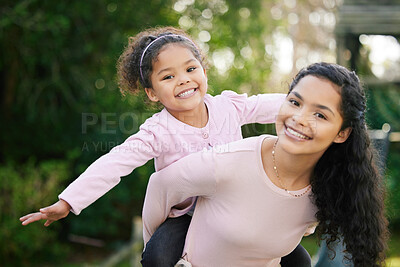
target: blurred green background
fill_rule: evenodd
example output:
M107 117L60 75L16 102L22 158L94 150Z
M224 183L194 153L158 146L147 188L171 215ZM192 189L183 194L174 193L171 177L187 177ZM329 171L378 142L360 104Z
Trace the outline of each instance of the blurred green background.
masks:
M0 256L3 266L76 266L99 263L131 240L132 218L140 214L148 178L154 169L152 161L136 170L111 191L77 216L71 215L45 229L41 223L21 227L18 217L56 202L58 194L96 159L137 131L140 124L155 111L143 101L144 95L122 97L116 83L116 62L129 37L148 27L170 25L183 28L197 41L208 57L209 93L215 95L227 89L250 94L270 92L286 92L289 82L298 69L316 61L336 62L336 44L335 35L336 15L342 1L292 0L277 1L267 0L186 0L116 1L102 0L72 1L3 0L0 5L0 88L1 92L0 135ZM392 77L388 83L368 83L369 112L368 117L371 128L380 129L384 123L390 123L392 132L400 132L400 97L398 72L400 58L392 53L383 60L374 60L374 36L363 35L355 70L361 75L379 81ZM391 142L387 162L386 178L388 191L387 211L393 236L389 255L399 257L398 232L400 221L400 142ZM275 132L272 125L250 125L243 128L245 136ZM390 43L395 51L399 47L398 38L390 37L385 44ZM82 244L83 238L92 238L92 245ZM314 254L316 250L313 241L307 247Z

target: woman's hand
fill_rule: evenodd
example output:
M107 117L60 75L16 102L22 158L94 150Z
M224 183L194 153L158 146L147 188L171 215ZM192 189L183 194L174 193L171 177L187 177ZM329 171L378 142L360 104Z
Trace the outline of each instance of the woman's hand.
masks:
M59 220L66 217L69 214L71 207L67 202L61 199L61 200L50 206L43 208L38 212L29 214L24 216L19 219L22 223L22 225L27 225L33 222L41 220L46 220L44 226L48 226L55 221Z

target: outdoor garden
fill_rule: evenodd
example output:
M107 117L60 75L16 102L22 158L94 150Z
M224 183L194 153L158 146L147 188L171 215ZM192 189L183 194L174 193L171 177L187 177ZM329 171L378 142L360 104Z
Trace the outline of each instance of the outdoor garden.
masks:
M193 37L207 56L208 93L214 95L229 90L251 95L261 93L286 93L291 79L300 68L317 61L338 62L336 34L337 14L343 1L333 0L154 0L147 1L131 0L64 1L5 0L0 5L0 102L0 257L2 266L86 266L102 264L132 241L132 220L141 214L148 178L154 171L154 162L150 161L121 180L120 184L77 216L71 214L66 218L47 227L43 226L44 221L24 226L18 221L21 216L54 203L64 188L75 179L95 160L136 132L141 124L160 108L149 104L143 91L136 95L121 95L116 79L116 63L123 49L128 43L128 38L149 27L170 25L184 29ZM365 81L368 97L368 121L370 129L382 129L382 125L390 125L388 153L384 160L387 195L386 203L391 235L388 253L389 266L400 266L400 123L400 54L399 35L382 37L363 34L358 40L359 55L354 62L355 70ZM244 137L274 132L274 125L253 124L242 127ZM312 256L318 252L318 245L314 235L301 241ZM129 266L130 260L124 258L118 266ZM350 67L351 52L344 57Z

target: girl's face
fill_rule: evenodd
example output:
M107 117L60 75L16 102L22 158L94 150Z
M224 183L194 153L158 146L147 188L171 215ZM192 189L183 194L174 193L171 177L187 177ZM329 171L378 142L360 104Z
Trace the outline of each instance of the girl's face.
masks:
M326 79L319 78L311 75L308 75L301 79L289 94L282 105L276 121L276 130L279 137L279 142L284 149L294 154L314 154L320 157L333 142L337 143L341 143L345 141L350 133L350 128L341 131L343 120L340 111L341 96L339 87Z
M161 51L153 65L153 70L150 77L153 88L145 88L146 92L151 101L155 102L160 101L173 116L178 117L186 112L200 111L204 106L203 98L207 91L207 80L206 71L188 48L178 44L167 44Z

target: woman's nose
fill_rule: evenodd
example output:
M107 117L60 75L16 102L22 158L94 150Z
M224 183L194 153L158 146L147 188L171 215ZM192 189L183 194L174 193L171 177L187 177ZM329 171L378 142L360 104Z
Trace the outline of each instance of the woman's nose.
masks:
M309 115L304 112L300 112L296 114L295 114L292 116L294 121L298 124L302 126L307 127L313 125L315 125L315 119L313 116Z

